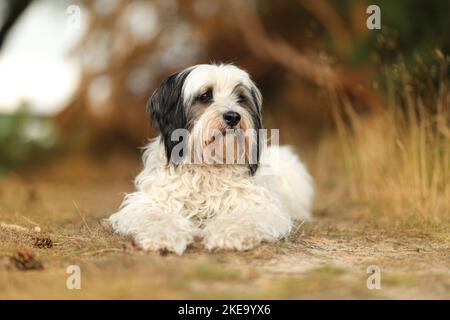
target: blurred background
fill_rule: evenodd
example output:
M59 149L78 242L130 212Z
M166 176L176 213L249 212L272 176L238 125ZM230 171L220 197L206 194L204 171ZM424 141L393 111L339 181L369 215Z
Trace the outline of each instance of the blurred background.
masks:
M155 134L148 121L145 112L146 101L161 80L171 73L197 63L231 62L248 70L263 92L266 127L281 128L281 141L298 145L313 146L323 134L334 127L330 95L349 100L358 113L370 116L380 109L387 92L382 90L386 70L397 71L403 65L413 74L415 81L434 86L431 73L439 73L435 57L449 51L450 1L440 0L425 3L419 0L379 1L314 1L308 0L262 1L157 0L151 1L98 0L94 1L4 0L0 7L0 173L20 165L36 163L40 159L69 152L107 153L118 148L134 152ZM369 14L365 11L370 3L381 7L381 30L370 30L365 26Z
M151 126L145 111L146 102L160 82L170 74L193 64L228 61L248 70L262 91L264 98L264 120L266 128L279 128L281 143L292 144L306 161L316 180L321 195L353 196L355 200L372 199L389 185L393 188L382 197L387 204L393 201L404 212L408 197L419 198L416 210L427 216L442 209L435 201L445 203L450 193L448 184L449 120L447 83L450 42L448 35L450 28L450 1L440 0L425 3L419 0L377 1L315 1L311 0L261 1L162 0L142 1L108 0L82 1L13 0L0 3L0 174L14 173L27 181L37 175L48 179L52 172L74 183L95 173L105 182L121 172L128 182L139 171L140 147L157 134ZM370 3L380 7L380 29L370 29L366 24L372 12L367 12ZM100 176L104 164L112 162L106 176ZM403 204L392 197L404 189ZM406 192L404 188L405 180L415 186ZM398 168L406 171L399 175Z

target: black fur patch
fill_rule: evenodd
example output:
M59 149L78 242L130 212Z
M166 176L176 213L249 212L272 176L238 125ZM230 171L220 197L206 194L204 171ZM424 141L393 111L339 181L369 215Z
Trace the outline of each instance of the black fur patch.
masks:
M262 99L261 94L255 85L253 84L251 88L249 88L241 84L238 84L233 91L236 95L240 95L244 94L248 98L239 99L243 101L238 101L242 106L248 110L252 118L253 125L256 132L256 145L252 145L252 151L251 149L249 157L252 161L256 159L256 163L249 164L250 175L254 175L257 170L259 166L260 157L262 149L260 145L261 141L260 133L260 129L262 129Z
M153 123L155 123L159 130L165 147L166 155L168 162L170 162L173 148L180 142L187 143L187 141L183 141L183 137L181 137L176 141L172 141L172 133L177 129L185 129L187 124L185 108L183 104L182 90L185 79L189 74L191 70L187 70L172 75L162 82L160 86L153 94L150 98L147 104L147 110ZM180 154L181 158L184 155Z
M252 119L255 127L256 133L256 150L252 150L251 152L256 152L256 156L257 162L256 164L249 164L250 175L254 175L259 165L260 157L261 153L260 140L260 131L263 127L262 122L262 116L261 112L262 108L262 101L260 97L260 94L256 92L257 89L252 88L251 93L254 106L251 111ZM252 157L253 159L253 154Z

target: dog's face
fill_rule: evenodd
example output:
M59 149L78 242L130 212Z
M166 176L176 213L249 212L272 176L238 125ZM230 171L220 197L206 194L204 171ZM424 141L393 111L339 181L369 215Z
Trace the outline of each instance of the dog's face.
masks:
M224 150L221 159L227 154L226 148L231 148L232 159L238 163L242 154L244 163L249 166L251 173L256 171L258 164L260 151L258 130L262 128L261 116L262 100L261 94L246 72L233 65L198 65L186 69L167 78L155 92L150 99L147 107L151 117L160 130L166 151L166 155L169 162L180 163L174 160L174 155L179 156L179 150L176 146L184 146L182 151L184 159L191 159L200 152L200 159L205 160L205 151L209 149L209 158L215 158L219 149ZM177 129L183 129L189 133L188 137L179 135ZM186 157L186 150L190 150L190 157ZM217 158L212 163L217 163ZM241 147L242 152L237 151Z

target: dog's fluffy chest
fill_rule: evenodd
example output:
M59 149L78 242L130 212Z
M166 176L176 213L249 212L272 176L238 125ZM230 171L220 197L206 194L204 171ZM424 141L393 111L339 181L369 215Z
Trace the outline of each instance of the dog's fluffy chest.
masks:
M153 195L156 195L174 211L178 212L187 217L208 218L215 216L219 212L224 211L231 212L238 209L240 203L235 200L252 191L253 179L249 175L247 167L243 166L230 165L214 166L190 165L187 166L180 166L176 168L172 167L162 166L155 167L150 170L144 170L138 178L136 184L140 190Z

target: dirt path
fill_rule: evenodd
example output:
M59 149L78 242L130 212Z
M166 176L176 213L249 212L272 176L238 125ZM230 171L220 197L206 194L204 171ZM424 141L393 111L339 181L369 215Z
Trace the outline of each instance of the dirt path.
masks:
M450 298L450 240L446 228L433 232L428 229L424 230L387 228L353 214L354 210L338 213L318 207L315 221L304 223L287 240L271 245L266 244L247 252L205 252L199 244L194 244L182 257L143 252L133 246L130 240L114 235L98 221L115 210L120 203L123 192L132 190L131 180L139 169L139 161L133 158L113 157L105 164L93 163L74 159L48 166L44 171L16 173L0 179L0 223L7 224L0 228L0 298L391 298ZM82 290L68 290L66 286L68 265L79 265L82 273ZM372 265L379 267L381 274L381 289L368 290L366 283L368 277L367 268ZM23 271L18 260L25 259L22 252L34 254L34 259L42 264L42 269ZM317 201L327 202L327 194L321 194ZM47 249L45 239L50 239L51 247ZM10 225L18 225L29 230L15 228ZM111 172L107 178L100 172ZM42 232L33 231L38 225Z

